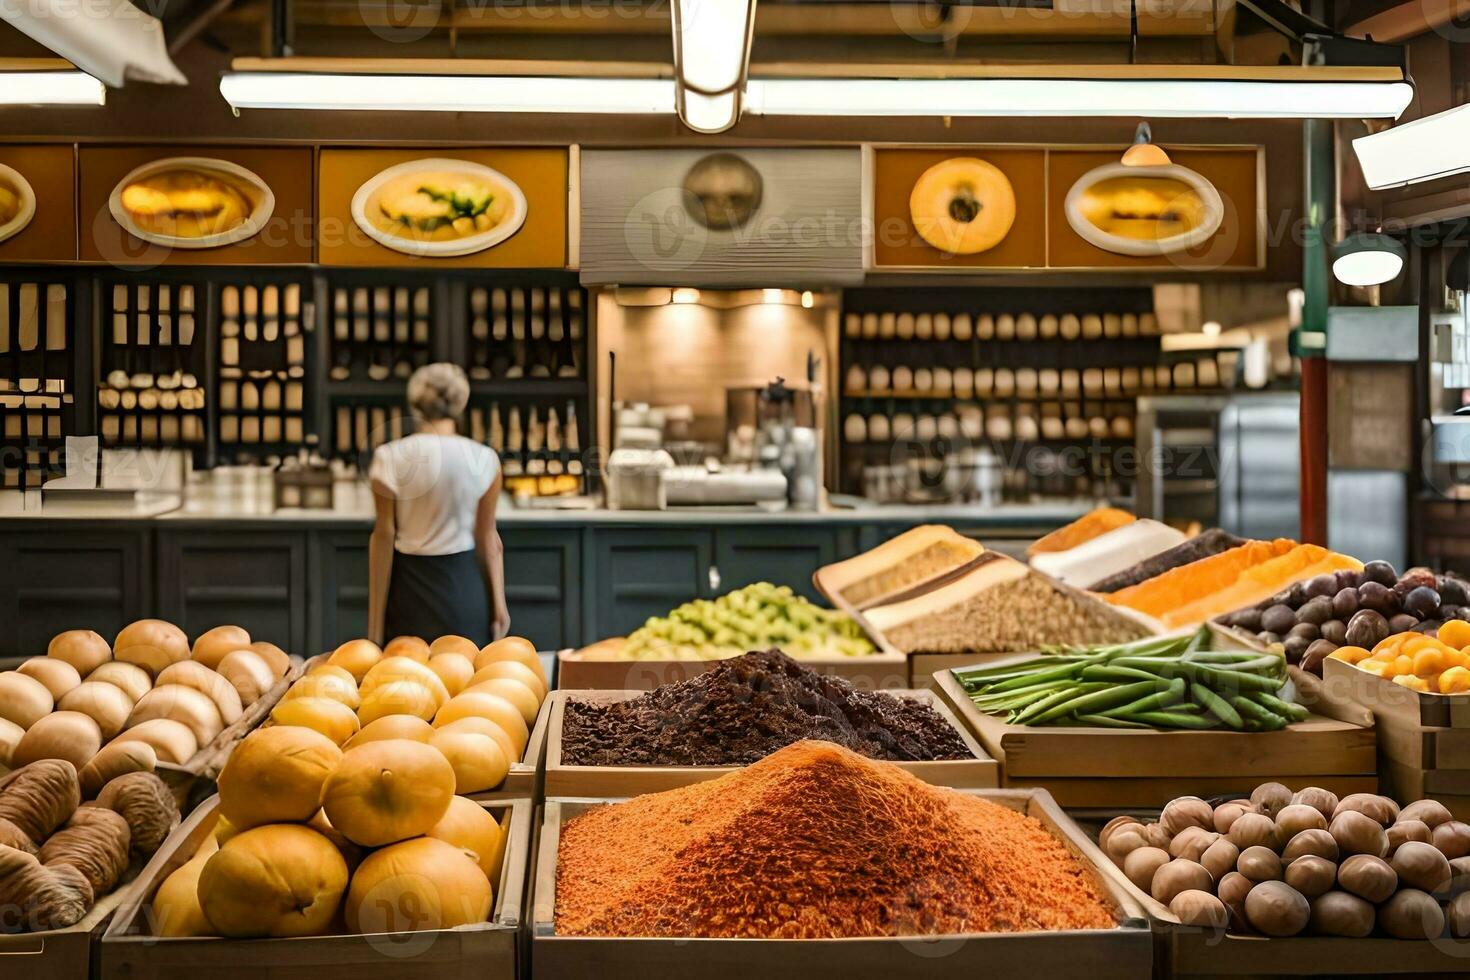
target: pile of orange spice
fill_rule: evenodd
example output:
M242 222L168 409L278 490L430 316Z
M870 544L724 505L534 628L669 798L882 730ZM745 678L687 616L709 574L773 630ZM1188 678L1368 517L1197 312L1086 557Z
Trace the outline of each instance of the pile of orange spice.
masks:
M1093 874L1039 821L1013 810L947 789L930 786L891 763L871 761L831 743L803 740L719 779L592 809L562 826L557 869L555 923L559 935L606 936L809 938L928 935L1115 927L1115 915Z

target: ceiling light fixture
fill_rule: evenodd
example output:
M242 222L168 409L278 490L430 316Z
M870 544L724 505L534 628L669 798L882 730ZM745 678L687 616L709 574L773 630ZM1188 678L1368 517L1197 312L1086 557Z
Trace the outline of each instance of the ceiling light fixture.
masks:
M674 64L676 79L676 108L681 119L689 128L702 133L719 133L731 128L740 118L754 29L756 0L672 0L672 21Z
M1086 66L1038 68L996 66L977 69L964 77L761 77L748 80L746 101L751 114L778 116L998 116L1227 118L1397 118L1413 98L1413 86L1397 68L1376 68L1201 66Z
M674 110L674 85L668 78L509 74L360 74L326 71L285 71L296 59L274 59L265 71L255 67L259 60L237 60L234 71L221 76L220 92L233 109L367 110L372 111L443 111L578 114L671 114Z
M103 106L106 101L106 89L102 82L87 73L77 70L11 70L0 64L0 105L21 106Z
M1407 185L1470 171L1470 105L1464 105L1352 140L1367 185L1374 190Z
M1376 233L1354 233L1332 247L1332 269L1334 277L1344 285L1362 287L1380 285L1397 278L1403 269L1407 255L1403 244L1388 235Z

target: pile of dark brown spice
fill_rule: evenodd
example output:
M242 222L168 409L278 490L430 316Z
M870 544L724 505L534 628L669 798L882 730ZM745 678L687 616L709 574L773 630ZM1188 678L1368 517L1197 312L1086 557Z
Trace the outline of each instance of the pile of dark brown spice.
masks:
M952 725L928 705L886 693L862 691L843 679L817 674L774 649L726 660L712 670L690 680L664 686L630 700L605 705L571 699L566 705L562 736L563 764L594 766L659 766L744 765L753 763L790 744L806 739L830 741L870 758L889 761L919 761L969 758L970 752Z

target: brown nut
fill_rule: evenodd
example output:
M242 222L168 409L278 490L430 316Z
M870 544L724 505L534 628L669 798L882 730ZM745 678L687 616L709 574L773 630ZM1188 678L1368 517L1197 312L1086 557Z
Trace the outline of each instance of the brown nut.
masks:
M1242 851L1237 862L1236 870L1250 880L1257 883L1266 881L1279 880L1282 876L1282 863L1279 856L1268 847L1256 845Z
M1286 882L1308 899L1313 899L1333 889L1336 882L1337 866L1327 859L1314 855L1307 855L1299 858L1286 867L1283 878Z
M1374 904L1382 903L1398 889L1398 875L1387 862L1373 855L1361 854L1350 856L1338 866L1338 883L1341 888Z
M1389 798L1375 794L1365 793L1358 793L1342 798L1332 815L1334 819L1339 814L1349 810L1363 813L1384 826L1392 824L1400 815L1399 805Z
M1344 811L1333 818L1329 830L1342 854L1366 854L1381 857L1388 852L1387 834L1381 825L1361 812Z
M1311 900L1310 930L1315 934L1361 938L1371 935L1375 924L1376 914L1373 905L1359 897L1343 891L1334 890L1323 894Z
M1452 874L1448 859L1432 844L1416 841L1407 841L1397 849L1389 863L1398 876L1401 886L1414 888L1432 895L1449 886Z
M1378 922L1389 935L1402 939L1432 939L1441 937L1445 928L1445 915L1438 902L1431 896L1423 891L1406 887L1397 892L1380 907L1378 914Z
M1266 936L1283 937L1296 935L1306 929L1310 916L1310 905L1305 897L1285 883L1278 881L1267 881L1256 884L1247 895L1245 903L1247 918L1251 926Z

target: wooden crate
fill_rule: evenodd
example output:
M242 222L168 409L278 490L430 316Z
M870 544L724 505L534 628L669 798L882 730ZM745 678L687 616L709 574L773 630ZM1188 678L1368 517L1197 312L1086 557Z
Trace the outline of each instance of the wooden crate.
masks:
M555 890L560 829L564 821L605 800L547 800L532 872L531 957L534 980L560 980L567 977L596 977L600 980L646 980L650 977L695 976L723 979L757 976L800 977L804 980L848 980L855 976L883 977L887 980L926 980L942 974L957 976L1086 976L1097 979L1149 977L1154 949L1136 897L1118 885L1114 877L1096 870L1108 860L1043 791L966 790L965 792L1038 818L1093 873L1115 906L1119 926L1110 930L970 934L932 937L801 940L753 939L594 938L558 936L555 931Z
M562 733L566 702L570 699L600 703L613 703L638 697L639 691L558 691L553 693L546 753L544 789L547 797L620 797L667 790L719 777L736 770L739 766L656 767L640 766L575 766L562 764ZM999 767L941 700L929 691L894 691L892 695L909 697L930 705L953 727L973 754L972 758L957 760L902 762L896 764L930 784L960 788L989 788L999 786Z
M218 797L206 801L167 839L139 877L139 887L130 894L100 942L100 980L180 980L187 977L207 977L211 980L436 980L513 980L518 974L518 940L522 919L533 810L531 800L499 801L482 803L502 821L508 810L510 817L504 861L489 921L482 924L432 931L264 939L162 938L151 934L149 919L152 898L166 877L190 858L203 838L214 830Z
M606 659L623 642L623 638L612 638L581 650L562 650L557 655L557 688L567 690L625 690L648 691L663 685L689 680L718 666L722 660L624 660ZM904 655L894 650L856 657L837 656L799 659L800 664L820 674L839 677L864 690L893 690L909 688L909 662Z
M1105 859L1103 872L1145 910L1155 935L1156 975L1175 977L1380 976L1411 974L1429 976L1470 972L1470 946L1459 940L1417 941L1373 937L1361 939L1317 936L1271 938L1182 925L1167 908L1134 886L1115 865Z
M291 665L286 674L254 702L245 708L239 718L220 732L208 745L204 746L186 763L179 765L163 762L157 764L157 774L177 790L199 779L212 780L216 778L238 743L268 719L271 712L287 691L305 672L307 665L298 657L290 657Z
M1341 794L1376 790L1375 729L1317 714L1277 732L1168 731L1009 725L1003 718L979 712L953 674L945 670L935 677L942 693L988 753L1001 764L1003 787L1039 786L1048 790L1063 806L1124 809L1161 806L1178 795L1205 795L1249 791L1262 782L1277 780L1289 786L1319 785Z
M0 976L27 977L43 980L89 980L94 949L108 923L142 879L135 878L95 903L87 915L68 928L15 934L0 933L0 964L8 967Z

